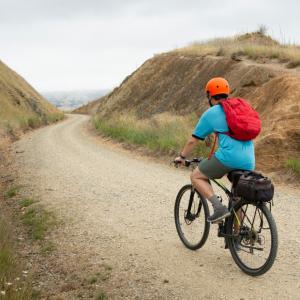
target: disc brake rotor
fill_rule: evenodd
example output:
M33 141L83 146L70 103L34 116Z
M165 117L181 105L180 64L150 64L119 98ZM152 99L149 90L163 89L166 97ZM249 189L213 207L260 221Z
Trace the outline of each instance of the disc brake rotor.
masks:
M243 241L246 245L250 245L253 246L257 241L258 243L259 235L257 231L253 229L251 231L248 227L247 232L244 237Z

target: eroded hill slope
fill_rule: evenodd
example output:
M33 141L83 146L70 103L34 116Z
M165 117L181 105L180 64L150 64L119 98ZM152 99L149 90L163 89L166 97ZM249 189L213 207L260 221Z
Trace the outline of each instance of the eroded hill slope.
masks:
M300 73L296 70L289 70L281 62L268 59L257 61L249 60L246 56L237 57L236 55L226 56L201 55L194 52L182 51L174 51L169 53L158 55L148 60L132 74L125 79L122 84L111 93L94 104L93 111L97 108L97 115L103 118L108 118L113 114L120 113L124 114L133 113L143 119L159 113L168 112L175 114L185 115L195 112L200 116L203 111L208 108L204 87L207 81L212 77L219 76L225 77L230 82L232 89L232 96L239 96L247 99L261 115L263 126L262 134L255 140L258 166L266 170L277 170L290 157L300 157Z
M0 61L0 133L2 138L14 134L19 131L23 131L29 128L32 128L55 121L63 117L62 113L49 103L20 76L6 65Z

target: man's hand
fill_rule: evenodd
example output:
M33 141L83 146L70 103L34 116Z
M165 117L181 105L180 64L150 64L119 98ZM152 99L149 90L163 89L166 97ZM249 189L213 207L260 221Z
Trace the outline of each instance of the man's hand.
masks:
M183 158L179 156L174 159L174 163L177 165L184 165L185 159L183 159Z

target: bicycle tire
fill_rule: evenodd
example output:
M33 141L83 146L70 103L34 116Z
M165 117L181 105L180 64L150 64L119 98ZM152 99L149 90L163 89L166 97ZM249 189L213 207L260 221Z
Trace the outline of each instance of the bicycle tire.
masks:
M276 224L274 219L270 211L266 205L262 204L258 205L252 202L243 202L235 208L235 212L244 205L251 205L255 206L260 209L266 219L268 223L271 234L271 240L270 238L271 243L270 252L268 257L265 262L261 267L255 268L251 268L248 266L240 259L238 251L234 245L234 238L227 238L228 247L233 259L240 269L247 274L253 276L258 276L262 275L268 271L272 266L275 260L277 254L278 246L278 237ZM227 226L227 231L230 235L233 233L234 221L235 217L233 213L228 220Z
M191 250L196 250L202 247L205 243L208 237L209 232L210 228L210 224L207 220L207 219L209 215L209 208L206 199L200 195L196 190L193 196L197 195L199 198L199 204L201 203L202 207L205 213L200 216L204 217L204 228L203 233L201 237L198 237L201 239L196 243L192 243L186 238L184 233L181 228L179 211L180 209L180 203L182 199L184 194L187 192L192 191L192 186L193 185L189 184L184 186L179 190L179 191L176 198L174 209L174 214L176 229L179 236L181 240L186 247Z

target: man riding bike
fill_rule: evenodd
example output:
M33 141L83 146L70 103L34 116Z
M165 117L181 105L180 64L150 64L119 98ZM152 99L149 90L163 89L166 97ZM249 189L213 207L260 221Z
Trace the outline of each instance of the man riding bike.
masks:
M191 136L180 153L179 157L175 158L175 162L183 164L185 159L194 148L200 140L203 140L212 133L218 134L218 150L210 157L201 161L196 169L194 169L191 175L191 182L198 192L210 201L215 212L208 218L209 222L215 223L225 218L230 215L227 207L223 205L215 194L209 182L210 177L216 179L221 178L229 172L236 169L253 171L255 167L255 162L254 145L252 140L241 140L233 138L229 133L231 130L228 125L228 119L223 108L223 102L228 100L230 88L228 82L223 78L212 78L207 84L205 89L210 106L202 115Z

